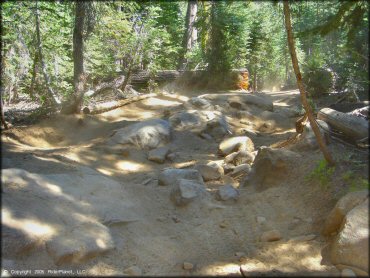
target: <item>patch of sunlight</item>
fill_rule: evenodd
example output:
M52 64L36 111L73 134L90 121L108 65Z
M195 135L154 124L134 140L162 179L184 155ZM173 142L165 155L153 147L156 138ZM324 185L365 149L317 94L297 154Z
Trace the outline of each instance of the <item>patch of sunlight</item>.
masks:
M33 219L15 219L12 215L10 211L3 207L2 212L2 225L5 225L15 229L21 230L28 235L32 237L44 237L49 238L55 234L55 229L51 226L47 224L41 223L40 221Z
M96 168L96 170L105 175L112 176L112 171L102 168Z
M96 243L98 247L102 248L106 248L106 243L101 239L96 239Z
M210 265L205 268L207 269L201 269L202 275L216 275L214 274L220 275L239 274L240 274L240 267L238 264L232 263L220 263L218 264Z
M135 172L139 170L142 170L144 166L142 164L130 161L120 161L115 164L115 165L118 169L129 172Z
M184 96L176 94L172 94L169 96L174 97L176 97L174 98L181 100L179 101L187 102L189 101L189 97Z
M159 106L174 106L181 105L182 103L177 101L173 101L165 100L157 98L149 98L144 101L144 103L148 105Z
M285 107L289 107L289 105L285 102L274 102L274 106Z
M80 162L82 162L80 158L77 154L73 153L68 153L64 155L66 156L65 157L73 161Z

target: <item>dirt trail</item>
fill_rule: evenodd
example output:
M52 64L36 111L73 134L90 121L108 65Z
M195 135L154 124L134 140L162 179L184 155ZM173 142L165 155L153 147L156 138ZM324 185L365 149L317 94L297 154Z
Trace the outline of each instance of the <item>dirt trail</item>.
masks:
M239 187L240 197L236 203L227 203L215 200L215 192L220 182L207 182L206 186L212 197L201 203L195 203L183 208L176 207L170 200L168 187L157 185L157 177L160 170L193 160L199 163L223 159L217 155L218 142L205 140L190 132L175 132L169 148L178 154L176 161L159 164L147 160L147 153L132 147L117 153L111 152L104 147L104 142L114 130L142 120L160 118L184 108L178 106L188 101L185 95L159 95L100 115L59 116L28 127L18 127L2 134L2 168L21 168L30 172L43 174L70 173L82 166L87 166L120 183L135 204L140 208L136 212L140 217L139 221L115 224L109 227L116 246L114 250L78 266L68 265L61 268L87 270L87 275L123 275L126 268L135 265L141 269L144 275L241 275L240 266L247 273L257 275L263 273L276 276L305 274L320 275L339 275L337 269L326 262L321 253L326 243L319 233L326 216L335 203L334 193L324 189L319 185L305 182L303 177L313 169L315 162L322 158L319 151L310 151L303 153L304 159L297 161L297 165L280 185L258 193L251 187ZM263 145L267 146L286 139L294 134L294 118L286 118L283 113L287 107L296 108L299 104L298 91L268 93L272 98L280 120L263 129L267 119L257 113L248 126L241 123L232 112L226 114L236 134L240 134L247 127L259 132L257 136L251 136L256 148ZM16 266L20 269L57 269L45 249L38 249L16 260ZM284 238L276 242L259 242L262 232L277 228ZM185 261L194 264L194 270L183 270L182 265ZM302 239L292 240L296 237L315 234L315 238L307 241ZM267 218L264 224L257 223L256 216ZM110 195L112 204L121 201L117 196ZM239 259L237 252L244 252L243 258Z

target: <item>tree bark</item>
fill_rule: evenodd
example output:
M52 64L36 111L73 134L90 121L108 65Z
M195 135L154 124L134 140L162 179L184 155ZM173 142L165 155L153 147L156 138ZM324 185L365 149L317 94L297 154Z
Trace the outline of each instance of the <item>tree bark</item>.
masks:
M83 98L84 76L84 65L83 52L84 46L83 35L83 31L86 13L85 12L85 3L82 1L76 1L75 14L75 18L73 34L73 50L74 72L74 102L72 106L73 113L79 113L82 103Z
M8 130L8 126L5 120L4 112L3 108L3 104L2 95L0 97L0 103L1 107L0 105L1 113L1 122L6 130L7 128Z
M301 101L307 114L309 121L315 135L316 139L325 159L329 165L334 165L335 162L327 148L327 147L321 135L318 127L307 100L305 91L303 86L301 73L299 68L298 61L296 53L294 40L291 23L290 12L289 4L287 0L284 0L283 5L284 9L285 25L287 32L289 50L291 55L292 63L296 77L297 83L300 93Z
M35 6L36 4L36 32L37 42L38 54L39 60L41 64L42 71L45 81L48 93L53 104L58 106L61 102L59 98L56 94L51 87L50 80L50 79L47 73L46 68L45 62L43 58L43 52L41 39L40 34L40 18L38 6L38 2L36 1Z
M198 6L197 8L197 1L195 0L190 0L188 3L187 12L185 22L185 32L183 38L183 47L181 55L179 61L178 69L180 70L184 70L185 69L188 62L186 58L186 54L193 48L197 40L197 30L195 26L194 26L196 19Z
M30 95L32 99L34 96L34 89L36 80L36 76L38 69L38 61L39 63L38 54L36 50L33 63L32 74L32 76L30 88Z

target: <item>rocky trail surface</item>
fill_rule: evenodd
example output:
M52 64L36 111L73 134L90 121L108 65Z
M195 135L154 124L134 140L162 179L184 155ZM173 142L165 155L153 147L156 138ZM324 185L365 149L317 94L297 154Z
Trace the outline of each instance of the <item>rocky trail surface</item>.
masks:
M335 186L326 189L317 182L305 179L322 157L308 127L295 144L288 144L282 148L273 148L295 135L294 123L301 113L298 91L272 92L250 94L239 90L213 94L160 94L99 115L57 116L30 126L16 127L2 133L2 223L3 227L2 270L46 270L65 269L81 275L221 275L255 276L310 275L335 276L368 273L364 243L368 238L366 203L368 191L359 191L342 201L348 190L338 177L334 182ZM339 162L338 172L354 167L350 159L367 164L368 154L337 142L331 142L329 148ZM361 239L361 246L353 247L348 233L356 240ZM364 229L348 232L355 225ZM352 261L352 256L360 256L360 260Z

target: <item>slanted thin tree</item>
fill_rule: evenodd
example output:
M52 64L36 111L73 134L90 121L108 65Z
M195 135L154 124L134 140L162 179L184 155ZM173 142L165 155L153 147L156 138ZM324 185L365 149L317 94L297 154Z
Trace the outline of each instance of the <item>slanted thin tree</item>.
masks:
M290 53L292 61L293 68L296 76L297 83L300 93L301 101L304 107L307 116L314 133L320 149L322 152L325 159L329 165L334 165L335 161L328 150L326 145L322 137L318 126L313 115L310 107L307 100L305 90L303 85L302 78L299 67L295 47L294 37L293 35L291 22L290 9L288 1L284 0L283 5L284 9L285 25L287 33L288 43Z

